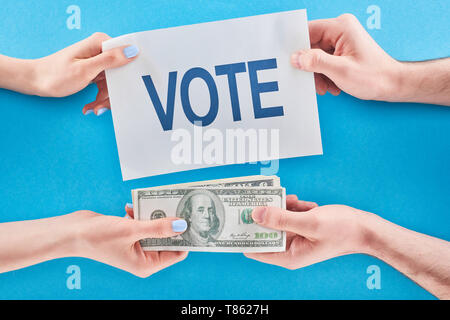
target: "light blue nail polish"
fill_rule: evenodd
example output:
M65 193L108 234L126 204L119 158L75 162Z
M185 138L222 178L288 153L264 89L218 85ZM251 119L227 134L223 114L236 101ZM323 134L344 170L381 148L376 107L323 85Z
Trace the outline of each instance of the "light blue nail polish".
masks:
M106 112L108 109L106 108L102 108L97 111L97 116L99 116Z
M94 110L90 109L88 110L83 114L86 115L93 113L93 111Z
M187 228L187 222L184 220L176 220L172 222L172 230L175 232L182 232L186 230Z
M126 207L132 209L133 208L133 204L131 203L126 203Z
M132 58L136 56L139 52L139 50L136 46L132 45L123 49L123 51L124 55L128 58Z

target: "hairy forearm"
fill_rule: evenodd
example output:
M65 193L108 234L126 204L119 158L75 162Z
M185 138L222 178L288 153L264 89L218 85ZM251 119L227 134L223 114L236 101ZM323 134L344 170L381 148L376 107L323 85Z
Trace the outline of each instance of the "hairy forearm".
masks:
M391 91L387 100L394 102L412 102L436 104L450 106L450 58L441 59L419 62L400 62L397 69L393 71Z
M35 60L28 60L18 59L0 55L0 88L3 88L27 94L36 94L37 90L37 82L36 80L37 76L35 70Z
M45 261L53 259L71 256L75 255L75 237L76 233L72 225L72 219L71 215L65 215L56 217L36 220L2 223L0 225L0 272L5 272L18 269Z
M376 257L391 265L421 286L439 298L444 299L450 299L450 242L415 232L404 228L389 222L377 216L373 215L368 218L365 224L367 245L366 253Z

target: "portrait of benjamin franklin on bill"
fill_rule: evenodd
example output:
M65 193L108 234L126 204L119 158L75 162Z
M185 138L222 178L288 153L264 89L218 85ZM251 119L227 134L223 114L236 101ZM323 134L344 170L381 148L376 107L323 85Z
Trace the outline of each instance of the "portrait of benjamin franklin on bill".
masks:
M224 223L224 208L219 197L209 190L194 190L185 194L178 206L176 214L177 216L186 220L188 225L187 230L181 235L184 240L188 241L190 245L199 246L214 246L214 243L222 231Z

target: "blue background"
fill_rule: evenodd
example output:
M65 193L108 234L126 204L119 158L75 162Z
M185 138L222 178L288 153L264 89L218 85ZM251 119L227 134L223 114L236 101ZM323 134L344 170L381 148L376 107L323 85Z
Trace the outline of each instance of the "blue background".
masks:
M450 108L418 104L402 104L362 101L345 94L335 97L328 94L318 99L324 155L281 160L279 175L288 192L322 204L345 204L376 213L407 228L449 240L450 176ZM134 188L260 173L259 165L237 165L170 174L126 182L122 181L110 111L99 118L81 114L82 105L95 99L96 89L92 86L77 94L63 99L41 98L0 90L0 193L2 222L49 217L87 208L105 214L123 215L123 205L130 200L130 190ZM327 298L348 299L429 299L434 297L387 265L371 257L360 255L344 256L295 271L291 271L247 259L241 254L191 253L187 259L146 279L141 279L118 269L90 260L78 258L59 259L0 275L0 298L101 299L257 299L261 298L280 299ZM28 1L2 0L0 12L0 53L21 58L36 58L50 54L84 38L98 30L113 36L139 31L289 10L307 8L309 19L334 17L346 12L354 13L365 26L368 6L374 4L381 8L381 30L368 30L377 42L393 57L402 60L421 60L448 56L450 51L449 1L360 1L230 1L110 1ZM66 289L66 268L73 264L80 265L82 276L82 290ZM366 268L373 263L381 267L381 290L369 290L366 286ZM76 3L81 9L81 30L69 30L66 26L66 7Z

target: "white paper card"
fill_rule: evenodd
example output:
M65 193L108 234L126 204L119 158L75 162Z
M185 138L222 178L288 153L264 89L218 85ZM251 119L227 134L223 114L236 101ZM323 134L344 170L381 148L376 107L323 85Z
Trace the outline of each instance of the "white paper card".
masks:
M306 10L293 11L128 34L103 42L103 50L125 45L136 45L139 49L139 54L135 61L125 66L106 71L106 76L121 167L124 180L218 165L322 154L320 131L313 74L294 69L290 63L290 55L297 50L310 48Z

